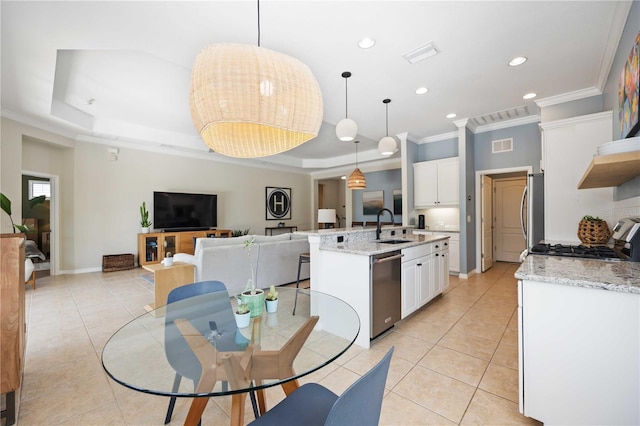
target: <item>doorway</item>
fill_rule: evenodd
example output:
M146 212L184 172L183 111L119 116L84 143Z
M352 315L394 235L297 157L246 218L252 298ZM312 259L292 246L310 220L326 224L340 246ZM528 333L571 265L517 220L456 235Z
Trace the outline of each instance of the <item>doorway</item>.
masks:
M26 234L28 240L32 240L39 251L32 259L34 265L37 278L48 275L56 275L59 268L58 249L57 239L54 233L58 228L57 220L58 216L57 211L59 203L58 196L58 176L30 171L22 171L22 223L28 226L29 230ZM46 196L44 203L33 207L29 206L29 200L40 195Z
M520 209L522 192L526 182L527 174L532 173L532 167L512 168L476 171L476 211L482 212L476 217L476 227L480 232L476 232L476 264L479 265L480 273L490 269L494 261L518 262L520 253L526 247L526 242L520 228Z

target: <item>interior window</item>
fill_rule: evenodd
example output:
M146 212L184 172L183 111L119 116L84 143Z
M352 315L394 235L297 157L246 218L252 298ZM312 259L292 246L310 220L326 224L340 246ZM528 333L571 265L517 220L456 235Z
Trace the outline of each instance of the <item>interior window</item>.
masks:
M29 200L35 197L45 195L46 199L50 199L51 195L51 185L49 181L29 180Z

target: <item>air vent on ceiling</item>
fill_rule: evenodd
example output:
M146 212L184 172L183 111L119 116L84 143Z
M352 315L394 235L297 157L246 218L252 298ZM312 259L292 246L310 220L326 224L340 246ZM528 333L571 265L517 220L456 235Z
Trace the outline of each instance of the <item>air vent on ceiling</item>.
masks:
M498 122L510 120L525 117L530 115L530 113L527 106L519 106L511 109L495 112L472 118L471 121L476 126L480 126L492 124Z
M498 153L512 151L513 149L513 138L510 138L506 139L496 140L492 141L492 153Z
M433 42L430 42L426 44L404 54L402 57L412 64L419 62L433 56L437 55L440 52Z

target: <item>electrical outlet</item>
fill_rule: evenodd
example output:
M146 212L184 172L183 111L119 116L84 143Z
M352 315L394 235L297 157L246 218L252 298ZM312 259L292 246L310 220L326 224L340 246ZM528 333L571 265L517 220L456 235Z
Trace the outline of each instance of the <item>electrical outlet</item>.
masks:
M467 215L467 223L471 223L471 215Z
M342 243L344 240L344 236L338 236L337 238L337 242L340 243Z

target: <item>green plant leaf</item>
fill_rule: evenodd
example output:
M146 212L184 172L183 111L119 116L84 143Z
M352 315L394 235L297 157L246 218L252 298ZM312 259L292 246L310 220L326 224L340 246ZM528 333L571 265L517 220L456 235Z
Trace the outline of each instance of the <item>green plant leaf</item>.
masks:
M44 203L45 199L46 201L46 196L42 195L33 198L29 200L29 208L32 209L38 205Z
M4 194L0 193L0 206L4 212L11 216L11 202Z

